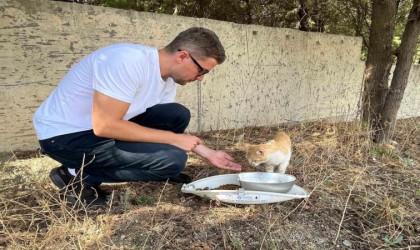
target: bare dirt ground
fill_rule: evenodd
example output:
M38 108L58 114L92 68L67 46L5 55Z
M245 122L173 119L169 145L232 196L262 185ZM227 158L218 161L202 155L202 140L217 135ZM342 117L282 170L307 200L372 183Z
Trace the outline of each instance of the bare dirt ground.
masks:
M252 128L206 133L201 135L207 145L216 149L225 150L235 157L244 167L243 171L257 171L246 163L244 152L236 142L243 137L244 141L254 143L264 142L272 138L277 131L282 130L290 135L293 145L292 160L287 172L297 177L297 184L310 192L310 198L292 200L280 203L257 205L229 205L180 192L181 186L160 182L128 183L102 186L113 193L113 198L108 207L98 210L74 209L58 199L57 192L48 179L50 169L60 164L50 159L33 153L20 153L0 164L0 248L11 249L420 249L420 118L398 121L394 144L372 144L366 127L359 123L336 123L320 122L286 126ZM186 171L196 180L214 175L231 173L213 167L191 154Z

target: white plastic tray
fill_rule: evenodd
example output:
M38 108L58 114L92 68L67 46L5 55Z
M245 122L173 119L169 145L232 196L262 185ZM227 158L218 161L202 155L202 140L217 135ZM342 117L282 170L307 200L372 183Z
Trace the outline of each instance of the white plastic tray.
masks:
M280 193L244 190L243 188L236 190L211 190L219 187L223 185L240 185L239 181L238 174L226 174L224 175L219 175L205 178L183 185L181 189L182 193L188 193L227 203L236 204L258 204L273 203L296 199L306 198L309 197L309 193L301 187L294 185L290 191L286 193Z

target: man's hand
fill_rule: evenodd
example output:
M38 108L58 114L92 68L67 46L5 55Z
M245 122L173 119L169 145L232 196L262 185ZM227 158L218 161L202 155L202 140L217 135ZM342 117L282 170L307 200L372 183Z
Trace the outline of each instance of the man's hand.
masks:
M233 157L222 151L214 151L214 154L210 155L210 157L206 159L212 164L219 168L237 171L241 171L243 167L234 161Z
M222 151L216 151L209 148L202 144L200 144L192 150L195 153L204 158L216 167L224 169L237 171L241 171L242 167L242 166L235 162L233 158L233 157Z
M233 157L222 151L214 151L214 153L207 158L209 162L216 166L217 167L223 169L238 171L240 171L242 170L242 166L235 162L233 158Z

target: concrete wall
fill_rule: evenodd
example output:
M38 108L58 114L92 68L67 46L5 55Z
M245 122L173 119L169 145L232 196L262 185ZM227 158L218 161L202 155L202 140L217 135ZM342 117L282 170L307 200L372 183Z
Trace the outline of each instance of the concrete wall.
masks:
M38 147L32 124L32 114L58 83L68 69L85 55L96 49L109 44L121 42L132 42L162 48L181 31L193 26L203 26L214 30L219 36L226 49L227 61L206 76L204 81L179 88L177 100L190 108L193 116L189 130L193 132L275 124L292 121L305 121L326 118L355 119L362 86L364 64L360 60L361 38L301 32L295 30L236 24L212 20L146 13L43 0L0 0L0 114L1 118L0 137L0 152L16 150L32 150ZM420 95L419 82L420 69L416 67L401 109L402 117L420 116L418 99Z
M403 119L403 118L420 117L420 65L413 65L411 68L407 86L404 95L397 117ZM390 79L392 79L392 75L391 77Z

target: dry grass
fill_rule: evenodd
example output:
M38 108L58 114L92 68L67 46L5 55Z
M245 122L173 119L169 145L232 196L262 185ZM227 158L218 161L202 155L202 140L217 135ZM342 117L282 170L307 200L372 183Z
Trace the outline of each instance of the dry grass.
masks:
M308 199L261 205L228 205L180 193L180 186L157 182L104 185L106 189L113 190L113 199L108 207L100 210L72 209L57 198L57 191L47 178L49 170L59 164L47 158L34 155L27 157L17 155L0 166L0 248L15 249L237 249L380 249L392 248L413 249L420 248L420 118L397 121L396 145L380 145L372 144L365 127L360 123L335 123L321 122L302 124L291 127L266 127L212 132L201 135L209 146L228 151L245 167L244 171L254 171L246 162L243 151L236 143L239 137L254 143L267 141L279 130L285 130L292 139L294 151L288 173L296 175L298 183L312 194ZM228 172L211 167L205 162L191 155L186 171L197 179Z

